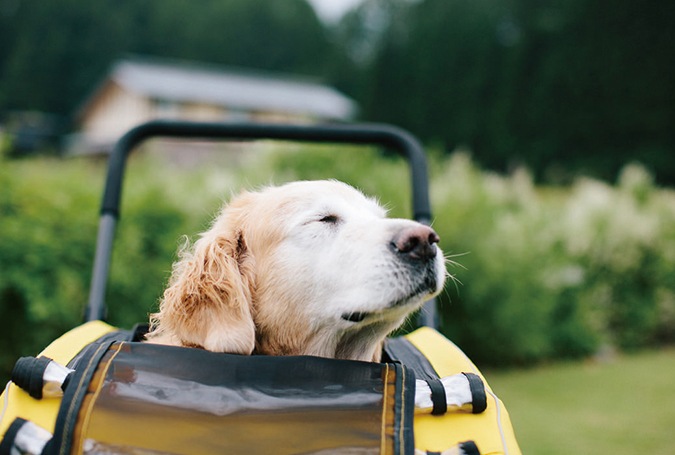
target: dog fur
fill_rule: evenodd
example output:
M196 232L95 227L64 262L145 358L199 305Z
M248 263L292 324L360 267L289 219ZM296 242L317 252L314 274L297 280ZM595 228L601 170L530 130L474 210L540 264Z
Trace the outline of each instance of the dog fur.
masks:
M240 194L222 208L209 229L192 245L186 245L181 252L159 306L159 311L151 316L151 331L147 338L149 342L201 348L211 351L243 354L288 355L308 355L379 362L383 339L426 301L441 291L446 275L443 253L437 245L438 237L432 229L410 220L386 218L386 212L377 202L344 183L333 181L302 181Z

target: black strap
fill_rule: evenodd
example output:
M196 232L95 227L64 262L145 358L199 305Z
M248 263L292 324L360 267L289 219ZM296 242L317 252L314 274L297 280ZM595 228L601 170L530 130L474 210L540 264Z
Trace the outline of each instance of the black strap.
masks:
M73 374L71 371L65 378L61 386L62 391L66 392L65 391L71 379L72 379Z
M425 356L409 341L402 337L387 339L384 348L384 353L390 360L399 362L413 370L417 378L425 380L430 380L439 379L439 375Z
M395 417L394 428L395 434L401 437L394 437L394 453L399 453L412 455L415 451L414 440L414 404L415 376L414 372L402 365L398 364L390 364L396 370L396 390L400 391L397 395L395 402Z
M473 441L467 441L459 444L459 446L463 455L481 455L479 450L475 442Z
M445 391L438 374L429 361L410 341L402 337L386 339L384 350L385 357L392 361L397 361L412 369L417 377L426 381L431 390L431 397L433 405L432 412L433 415L441 415L447 412L447 401ZM472 395L472 413L476 414L484 412L487 407L487 398L484 384L480 376L473 373L462 373L467 377Z
M427 382L431 390L432 410L432 415L444 415L447 411L447 400L445 390L438 374L425 356L408 340L402 337L387 339L384 350L386 355L390 360L397 361L414 371L416 377L422 379Z
M433 379L431 380L426 380L426 381L430 388L431 392L431 397L433 406L431 413L433 415L444 415L447 411L447 399L445 389L443 384L440 379Z
M28 393L32 397L38 400L42 398L44 379L44 373L51 359L44 357L34 358L36 357L22 357L17 360L11 374L11 378L12 382Z
M16 418L9 427L6 431L2 441L0 441L0 455L11 455L12 451L12 447L14 446L14 441L19 431L23 425L28 422L24 419L20 418Z
M460 455L481 455L479 450L477 446L474 441L467 441L459 444L458 446ZM426 451L426 455L441 455L441 452L433 451Z
M115 330L115 331L107 333L92 343L99 344L105 343L110 344L117 341L136 341L133 339L135 335L133 331L125 330ZM82 359L90 345L86 345L83 349L68 362L67 367L72 369L77 370L82 361Z
M481 378L477 374L464 372L463 374L468 380L472 397L472 414L478 414L484 412L487 407L487 397L484 384Z
M131 338L127 340L119 340L124 341L141 342L145 340L145 337L149 331L150 327L148 323L137 323L131 330Z
M55 424L54 436L50 444L42 452L51 455L57 454L62 455L71 453L72 439L75 422L80 408L87 391L87 385L91 380L100 361L114 340L103 340L103 338L90 344L78 355L80 358L78 367L70 380L70 384L75 386L67 387L64 393Z

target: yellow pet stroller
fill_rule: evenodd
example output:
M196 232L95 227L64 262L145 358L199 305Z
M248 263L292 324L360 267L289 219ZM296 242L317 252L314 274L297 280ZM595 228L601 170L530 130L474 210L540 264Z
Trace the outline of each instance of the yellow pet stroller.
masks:
M151 136L229 140L277 139L290 141L379 145L405 156L411 168L414 219L425 224L431 219L426 164L421 146L413 136L395 127L373 124L306 126L153 121L132 129L119 140L111 156L102 207L86 322L55 340L40 355L19 359L0 401L0 455L37 454L389 454L520 454L507 411L473 363L451 342L437 331L435 302L428 302L420 315L420 328L405 336L387 340L381 363L329 359L307 356L244 356L207 352L202 350L141 343L146 326L123 330L104 323L105 310L104 297L126 159L133 149Z

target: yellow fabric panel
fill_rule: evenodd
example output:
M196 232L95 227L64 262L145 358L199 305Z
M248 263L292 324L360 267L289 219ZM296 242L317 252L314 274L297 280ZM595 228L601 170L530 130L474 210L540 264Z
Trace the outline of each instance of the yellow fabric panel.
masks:
M483 380L486 388L488 405L486 411L480 414L449 413L442 416L422 415L415 415L415 445L417 449L440 452L461 442L473 439L482 455L497 454L519 455L521 452L515 437L508 413L502 402L494 394L478 369L458 347L434 329L423 327L406 336L409 341L425 355L439 375L443 377L465 372L471 372L480 376Z
M8 427L17 417L21 417L34 423L53 433L56 418L61 400L56 398L38 400L34 399L12 383L3 393L0 397L0 408L4 407L6 399L7 407L0 423L0 435L4 435ZM73 329L55 340L37 356L46 356L63 365L67 364L75 356L87 345L104 335L117 329L101 321L91 321Z

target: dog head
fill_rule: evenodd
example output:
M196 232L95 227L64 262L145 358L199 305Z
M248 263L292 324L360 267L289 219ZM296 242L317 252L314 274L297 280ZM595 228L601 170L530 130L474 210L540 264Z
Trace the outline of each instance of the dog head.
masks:
M379 360L381 344L387 334L401 325L407 316L442 289L446 275L443 255L437 245L439 238L431 228L409 220L386 218L386 211L374 201L348 185L335 181L296 182L239 195L223 208L209 229L192 246L185 249L177 262L157 313L151 316L153 331L149 336L151 341L204 348L211 351L247 354L308 355L363 360Z

